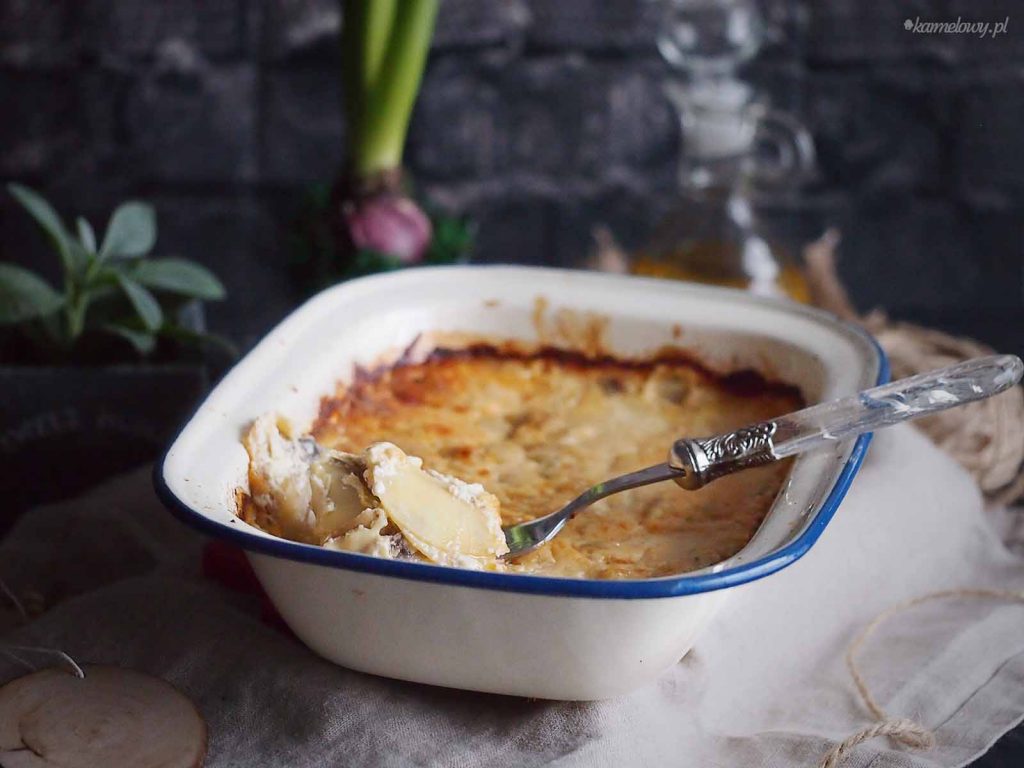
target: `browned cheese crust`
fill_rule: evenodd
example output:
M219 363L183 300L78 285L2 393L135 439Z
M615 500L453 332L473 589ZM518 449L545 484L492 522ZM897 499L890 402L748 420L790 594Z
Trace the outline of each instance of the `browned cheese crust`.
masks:
M584 489L604 479L664 461L670 444L679 437L711 435L793 410L803 405L796 389L768 382L751 371L719 377L681 354L666 354L647 362L631 362L546 350L528 353L478 346L456 352L440 350L421 363L408 362L357 376L355 381L324 400L312 433L321 444L355 453L375 441L390 441L434 470L482 485L500 499L503 522L510 523L534 518L559 508ZM607 498L572 521L552 544L518 561L524 572L587 578L647 578L682 573L720 562L738 552L755 533L786 478L789 462L753 469L721 480L697 492L686 492L667 482Z

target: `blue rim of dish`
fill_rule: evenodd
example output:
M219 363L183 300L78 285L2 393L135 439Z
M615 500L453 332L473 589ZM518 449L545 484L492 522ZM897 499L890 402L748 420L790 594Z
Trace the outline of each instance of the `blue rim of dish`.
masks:
M574 579L468 570L413 562L389 560L254 534L207 518L178 498L165 482L163 469L177 437L154 466L153 483L158 497L180 521L212 537L230 542L248 551L280 558L323 566L419 581L448 584L463 587L553 596L601 599L654 599L698 594L737 586L766 577L798 560L814 545L837 511L865 457L873 434L867 433L857 438L850 454L835 482L814 518L794 541L758 559L717 571L652 579L616 580ZM876 352L878 365L876 385L888 383L890 375L889 358L872 335L860 328L836 321L869 342Z

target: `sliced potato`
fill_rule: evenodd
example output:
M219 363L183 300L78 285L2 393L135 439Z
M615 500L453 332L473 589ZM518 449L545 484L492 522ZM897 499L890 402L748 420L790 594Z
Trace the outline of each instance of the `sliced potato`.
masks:
M287 537L302 541L310 541L316 520L310 507L311 489L309 472L310 454L300 442L288 439L282 432L281 425L273 414L265 414L254 421L244 436L243 443L250 459L249 474L250 495L259 507L273 511L274 519Z
M366 487L362 477L366 465L359 456L331 450L325 451L310 465L311 507L315 517L314 531L320 541L343 534L353 528L356 519L364 510L377 506L377 502Z
M84 680L62 670L48 669L19 678L0 688L0 721L3 741L0 745L0 765L32 768L93 768L97 766L132 766L136 768L194 768L202 765L206 753L207 731L205 723L191 701L165 681L145 674L115 667L86 666Z
M366 467L360 456L322 448L310 437L290 438L287 426L272 414L266 414L254 421L242 440L250 457L249 474L250 495L257 506L270 516L286 537L312 543L319 543L342 534L353 527L355 518L365 509L377 504L361 479Z
M366 509L356 516L353 527L342 535L327 539L322 545L328 548L361 553L387 559L394 559L397 551L393 536L385 535L382 530L390 523L383 509Z
M292 539L387 558L419 556L442 564L474 568L500 568L497 558L507 551L496 497L484 491L483 487L423 469L421 460L407 455L391 443L372 444L361 456L327 449L308 436L292 439L287 425L270 413L255 420L242 440L249 454L250 497L275 532Z
M481 568L497 566L496 558L509 551L501 528L498 499L478 485L473 485L436 473L423 470L421 459L408 456L395 445L388 443L376 443L365 450L367 483L389 518L401 531L407 542L429 560L446 565Z

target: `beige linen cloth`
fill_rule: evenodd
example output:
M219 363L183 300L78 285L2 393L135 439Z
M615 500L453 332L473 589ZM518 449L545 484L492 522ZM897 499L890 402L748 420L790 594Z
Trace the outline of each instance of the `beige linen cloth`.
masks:
M35 510L23 519L0 548L0 575L16 592L31 588L59 602L29 624L0 633L0 640L63 648L81 662L119 664L160 675L190 694L210 725L209 766L617 766L814 766L834 743L868 722L841 659L854 633L887 606L927 592L960 586L1024 590L1024 561L1001 545L969 476L922 437L904 426L878 435L863 469L836 517L815 547L801 561L775 575L738 589L693 651L652 685L624 698L590 704L535 701L434 688L368 676L323 662L288 635L260 621L257 599L227 590L198 576L199 538L172 519L155 500L143 470L120 479L73 503ZM842 765L853 767L964 766L1024 716L1024 606L996 601L954 600L928 604L894 618L863 648L862 670L880 702L893 716L912 718L937 731L936 748L914 753L877 738L857 747ZM0 661L0 681L22 673L15 665Z

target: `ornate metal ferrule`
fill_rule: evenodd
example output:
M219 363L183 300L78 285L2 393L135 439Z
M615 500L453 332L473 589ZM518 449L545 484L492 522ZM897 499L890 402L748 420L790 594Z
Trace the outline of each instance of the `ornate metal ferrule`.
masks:
M668 464L683 473L674 480L682 487L689 490L695 490L722 476L750 467L766 464L776 460L772 438L776 430L775 422L765 422L742 428L730 433L706 438L686 438L675 441L669 454Z

